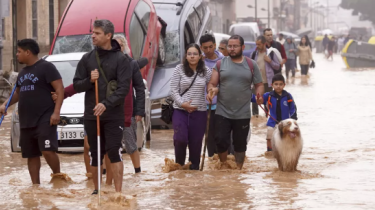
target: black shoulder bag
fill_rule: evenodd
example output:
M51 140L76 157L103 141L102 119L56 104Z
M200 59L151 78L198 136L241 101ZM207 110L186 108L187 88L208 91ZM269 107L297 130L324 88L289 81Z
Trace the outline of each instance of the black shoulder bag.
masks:
M174 102L171 97L168 97L165 102L165 104L162 104L161 107L162 111L161 112L161 120L163 120L166 124L170 124L172 122L172 118L174 110L173 105ZM188 88L181 94L180 93L181 98L192 86L195 81L198 74L197 72L192 82Z
M108 81L105 75L101 66L100 60L98 54L97 50L96 52L96 59L98 66L100 72L107 84L106 97L107 99L110 96L116 91L117 87L117 82L116 80L112 80L108 82Z

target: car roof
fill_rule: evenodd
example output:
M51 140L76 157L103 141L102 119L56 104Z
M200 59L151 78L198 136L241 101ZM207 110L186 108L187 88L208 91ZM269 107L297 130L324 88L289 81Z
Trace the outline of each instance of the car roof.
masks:
M91 34L90 30L93 28L91 26L96 19L107 19L111 21L114 25L115 33L123 32L124 26L124 22L125 16L127 12L129 3L131 1L139 1L137 0L110 0L103 4L103 0L77 0L72 2L67 8L67 14L63 17L63 21L59 32L59 36Z
M257 42L250 41L246 41L243 43L248 44L255 44Z
M59 54L49 55L43 58L45 59L45 60L50 62L65 61L77 61L81 60L82 56L87 53L85 52L80 52L76 53L69 53Z

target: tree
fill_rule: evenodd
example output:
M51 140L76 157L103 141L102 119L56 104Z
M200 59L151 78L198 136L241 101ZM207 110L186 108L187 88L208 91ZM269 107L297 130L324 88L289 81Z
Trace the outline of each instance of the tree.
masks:
M361 14L360 16L360 20L368 20L375 24L375 14L373 10L375 9L373 9L375 6L375 1L373 0L342 0L340 7L344 8L345 9L353 9L353 10L352 14L355 15Z

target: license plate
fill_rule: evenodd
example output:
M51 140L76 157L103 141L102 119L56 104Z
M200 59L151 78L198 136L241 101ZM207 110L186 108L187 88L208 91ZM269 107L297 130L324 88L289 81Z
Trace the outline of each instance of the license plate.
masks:
M82 130L78 130L74 131L68 130L70 131L59 131L57 132L58 138L58 140L62 140L79 139L83 139L84 137L84 131Z

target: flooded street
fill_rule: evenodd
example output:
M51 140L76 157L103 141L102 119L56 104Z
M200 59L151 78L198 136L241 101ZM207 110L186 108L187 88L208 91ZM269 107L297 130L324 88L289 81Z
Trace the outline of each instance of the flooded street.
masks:
M336 55L333 62L325 60L322 54L314 54L317 69L310 69L310 77L303 82L298 71L295 79L289 80L285 89L293 95L298 108L298 120L304 141L304 146L298 167L301 172L290 173L278 171L275 159L265 156L266 146L266 118L262 116L251 120L252 135L247 150L247 158L243 170L214 170L214 160L206 159L204 171L176 171L168 173L163 173L164 158L174 159L174 154L172 138L173 130L153 130L152 141L141 151L141 161L142 173L136 176L128 154L123 155L125 167L124 171L123 194L127 196L127 202L120 203L113 200L114 187L103 186L102 204L99 209L266 209L373 209L375 204L375 135L370 132L375 126L375 116L372 104L374 97L370 91L375 87L375 70L346 70L340 56ZM12 153L10 147L10 113L0 128L0 209L97 209L97 196L91 196L93 185L92 181L87 181L82 154L59 154L62 172L67 174L72 178L72 182L50 179L51 170L42 157L41 186L32 186L28 173L26 160L21 158L21 153Z

